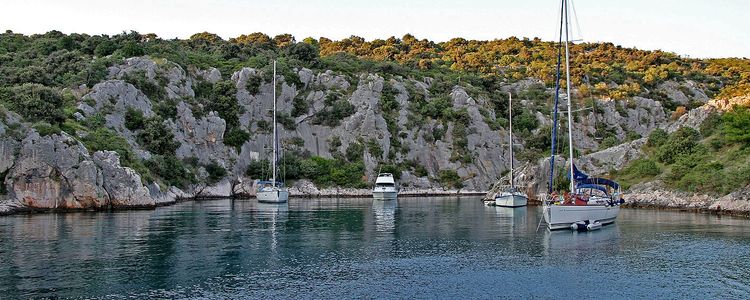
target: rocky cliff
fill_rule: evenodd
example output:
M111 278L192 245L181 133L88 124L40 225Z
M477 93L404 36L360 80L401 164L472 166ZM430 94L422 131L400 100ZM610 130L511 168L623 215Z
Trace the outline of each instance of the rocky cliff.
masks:
M287 151L328 158L345 153L354 145L367 145L360 150L364 169L363 180L369 183L383 163L408 164L412 167L401 169L401 185L406 190L430 191L451 189L441 180L442 170L455 170L463 190L486 191L508 171L507 133L487 91L476 91L475 87L457 85L443 91L434 88L432 78L406 78L365 72L352 76L329 71L317 72L304 68L295 68L293 74L278 75L278 96L273 100L270 75L259 69L243 68L231 74L223 74L214 68L185 70L178 65L162 59L135 56L108 68L107 79L90 87L81 86L71 90L77 101L76 119L80 122L91 122L93 118L104 118L103 126L122 136L139 160L150 160L155 154L146 148L136 129L129 129L126 116L134 111L146 118L154 117L167 104L174 113L161 121L177 146L174 154L178 159L195 162L198 181L178 188L139 174L135 169L122 166L117 153L108 151L90 151L80 142L88 133L69 134L62 132L43 135L29 122L8 111L0 124L0 173L5 177L0 213L16 209L99 209L109 207L150 207L182 198L253 194L255 178L248 177L246 170L259 159L269 158L272 139L268 126L272 121L270 111L275 100L279 113L290 120L282 124L280 136ZM643 137L657 127L695 126L707 108L692 111L674 122L668 118L660 101L641 97L634 97L625 101L598 99L593 102L597 109L577 113L573 136L586 161L595 168L587 171L596 174L619 168L638 156ZM227 144L228 121L218 112L206 109L210 104L196 100L198 86L215 84L228 79L235 87L232 97L239 109L235 116L239 122L235 127L249 134L249 138L236 148ZM542 127L551 125L548 111L533 100L520 97L519 104L541 125L525 135L513 136L519 152L527 148L527 139L542 134ZM673 102L709 101L703 92L687 83L670 82L659 87ZM544 190L545 162L525 166L517 180L536 192ZM529 79L506 84L497 92L522 94L533 87L549 97L551 90L535 80ZM440 112L442 117L419 116L415 98L429 105L445 100L449 113ZM352 112L329 123L320 120L342 101L354 108ZM322 190L300 179L293 188L301 194L314 194ZM209 184L208 164L215 164L229 172ZM601 151L601 132L608 132L620 145ZM133 76L141 76L141 89L132 84ZM144 86L163 91L157 100L153 90L143 90ZM386 108L384 102L395 101Z

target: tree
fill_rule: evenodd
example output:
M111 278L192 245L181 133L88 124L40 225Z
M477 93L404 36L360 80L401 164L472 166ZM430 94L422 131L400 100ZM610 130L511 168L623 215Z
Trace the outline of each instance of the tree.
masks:
M735 106L733 110L726 113L722 116L723 127L722 130L727 141L740 143L746 146L750 145L750 110L748 107L740 106Z

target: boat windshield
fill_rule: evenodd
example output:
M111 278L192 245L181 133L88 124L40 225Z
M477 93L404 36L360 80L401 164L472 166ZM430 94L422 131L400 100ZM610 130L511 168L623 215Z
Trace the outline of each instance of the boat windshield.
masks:
M393 183L376 183L376 187L393 187L396 185Z

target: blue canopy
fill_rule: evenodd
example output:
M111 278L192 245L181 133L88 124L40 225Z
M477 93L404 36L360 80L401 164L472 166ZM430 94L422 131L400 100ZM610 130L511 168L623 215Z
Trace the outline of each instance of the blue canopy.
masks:
M579 170L575 165L574 163L573 165L573 175L575 180L578 181L584 180L588 178L588 175Z
M605 187L599 185L591 184L581 184L576 187L579 189L595 189L603 192L608 195L608 193Z
M602 178L588 178L583 180L577 181L581 185L585 184L604 185L611 187L616 190L620 189L619 188L619 184L616 182L608 179Z

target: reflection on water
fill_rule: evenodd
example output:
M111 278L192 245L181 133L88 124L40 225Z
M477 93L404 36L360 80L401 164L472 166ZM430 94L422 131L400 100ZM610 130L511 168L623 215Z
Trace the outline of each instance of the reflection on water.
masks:
M222 200L184 203L148 211L22 215L0 217L0 294L4 298L32 297L239 298L299 297L300 293L313 298L485 298L490 295L513 298L543 297L548 298L748 298L750 291L750 224L748 220L697 214L623 209L617 223L594 232L536 231L541 213L540 207L506 208L485 206L476 198L442 198L407 198L396 201L374 201L370 199L293 199L287 204L260 204L253 200Z

